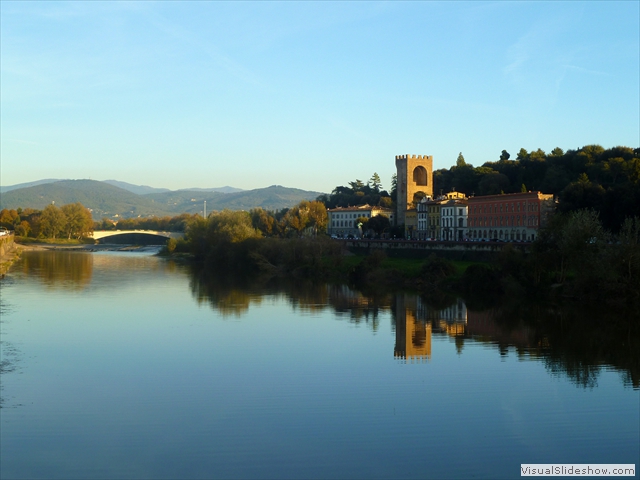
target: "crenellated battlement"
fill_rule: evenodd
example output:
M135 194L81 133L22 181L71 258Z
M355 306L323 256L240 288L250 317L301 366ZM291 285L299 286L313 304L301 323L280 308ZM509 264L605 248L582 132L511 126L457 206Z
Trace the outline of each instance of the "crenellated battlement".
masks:
M412 155L406 154L404 155L396 155L396 160L412 160L416 161L423 160L432 160L433 158L432 156L426 155Z

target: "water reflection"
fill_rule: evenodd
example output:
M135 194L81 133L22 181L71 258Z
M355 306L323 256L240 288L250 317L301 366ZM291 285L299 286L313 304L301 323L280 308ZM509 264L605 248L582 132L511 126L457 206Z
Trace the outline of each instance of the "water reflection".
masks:
M93 263L94 257L91 253L66 251L51 252L47 251L34 251L24 255L21 262L19 264L24 274L38 278L50 287L80 290L84 288L90 283L93 272Z
M638 385L638 324L611 312L584 312L575 308L506 304L480 309L461 299L393 292L363 291L344 285L320 285L308 283L230 281L214 272L210 276L150 255L109 252L44 252L52 259L29 259L0 284L0 335L1 373L1 478L111 478L164 477L199 478L214 475L223 478L375 478L513 478L523 460L537 463L599 459L614 463L632 463L638 452L638 391L626 391L611 371L621 371L626 386ZM91 274L52 273L45 265L81 270L87 259L92 261ZM454 463L442 451L465 452Z
M463 354L466 342L483 343L505 358L512 351L519 360L529 359L543 361L551 375L564 375L580 387L591 388L596 387L599 374L604 369L614 369L620 372L625 385L640 388L640 338L637 314L624 314L613 312L586 312L575 306L553 307L538 305L502 305L483 310L470 309L462 298L438 297L435 307L429 299L410 293L365 294L345 285L319 285L311 283L272 283L253 286L198 272L191 276L191 291L199 303L208 302L212 308L224 315L233 315L238 318L247 313L252 305L259 306L265 295L285 297L294 309L310 313L331 309L336 318L367 326L375 333L378 329L382 312L389 312L395 333L394 358L406 362L428 362L432 357L433 337L449 337L458 354Z
M397 294L395 297L395 307L394 311L396 340L394 351L394 357L401 359L413 361L424 361L431 358L432 329L432 325L427 318L428 310L425 305L418 296L406 294Z
M3 375L17 371L20 356L20 352L14 344L3 339L0 333L0 408L7 407L7 402L4 393L4 385L2 381ZM10 277L0 279L0 326L4 326L5 320L13 311L13 306L7 300L2 290L13 283Z

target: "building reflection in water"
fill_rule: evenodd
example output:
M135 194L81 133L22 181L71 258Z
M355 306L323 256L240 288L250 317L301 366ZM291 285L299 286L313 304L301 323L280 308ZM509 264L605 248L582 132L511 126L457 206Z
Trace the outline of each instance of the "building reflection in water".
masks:
M467 322L467 310L463 301L459 299L453 304L446 308L439 310L429 306L418 296L407 294L399 294L396 298L395 310L396 340L394 351L394 358L412 362L425 362L431 358L432 333L442 333L456 338L457 351L461 351Z

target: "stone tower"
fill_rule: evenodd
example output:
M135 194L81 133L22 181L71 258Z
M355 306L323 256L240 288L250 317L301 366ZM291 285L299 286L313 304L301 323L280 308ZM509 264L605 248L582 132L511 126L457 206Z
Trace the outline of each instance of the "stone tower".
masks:
M400 225L405 223L405 211L411 208L415 192L423 192L429 196L433 196L433 157L425 155L396 155L397 183L397 207L396 224Z

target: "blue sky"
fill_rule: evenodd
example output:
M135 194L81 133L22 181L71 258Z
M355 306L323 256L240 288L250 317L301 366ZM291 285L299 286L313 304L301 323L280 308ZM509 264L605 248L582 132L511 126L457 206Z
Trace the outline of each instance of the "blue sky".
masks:
M514 156L519 149L574 149L589 144L640 147L640 1L505 2L67 2L1 2L1 139L0 185L10 185L46 178L113 179L171 189L228 185L249 190L276 184L324 192L377 172L388 189L396 154L433 154L435 168L451 167L460 151L475 166L498 158L504 148Z

